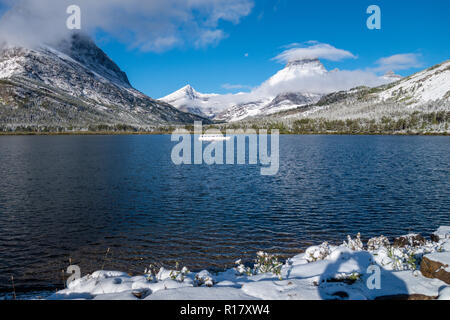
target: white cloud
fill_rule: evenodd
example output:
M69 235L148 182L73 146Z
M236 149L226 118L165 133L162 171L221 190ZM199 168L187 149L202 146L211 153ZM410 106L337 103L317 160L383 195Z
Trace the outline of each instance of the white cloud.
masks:
M16 44L27 45L35 45L45 42L53 41L67 34L66 21L67 17L66 8L72 4L80 5L82 16L82 30L89 33L93 33L99 29L104 31L135 48L147 51L163 51L177 46L188 45L198 47L217 43L226 36L224 32L219 26L220 20L238 24L241 19L249 14L253 7L253 0L106 0L0 0L5 5L11 8L0 20L0 39Z
M303 92L325 94L344 90L348 90L360 86L365 86L372 87L381 85L386 83L387 81L379 77L373 72L361 70L336 70L338 71L328 72L324 74L313 74L295 78L289 79L285 81L273 84L269 81L265 82L254 91L256 95L264 95L275 96L281 93L290 92Z
M412 68L418 68L423 66L422 62L420 61L421 55L413 53L407 53L405 54L399 54L393 55L389 57L385 57L378 60L376 63L379 66L374 70L379 71L387 71L406 70Z
M235 94L218 95L209 100L215 104L221 106L220 111L232 106L252 102L264 100L268 101L283 93L296 92L326 94L343 90L348 90L360 86L366 86L373 87L388 83L388 81L379 76L375 73L371 71L361 70L338 70L321 74L312 74L301 77L292 78L275 84L268 80L264 82L258 87L251 89L247 92L242 92ZM244 88L238 88L238 85L231 85L227 84L222 86L226 89L246 89Z
M221 30L203 30L199 35L197 40L195 42L195 46L198 47L204 47L208 45L215 45L221 40L226 37L225 33Z
M341 49L336 48L330 44L320 43L314 41L310 41L302 44L295 43L285 46L286 50L274 58L272 59L281 63L286 63L297 60L308 59L316 59L316 58L334 61L337 61L349 58L357 58L351 52Z
M229 90L238 90L247 89L247 90L252 88L251 86L239 84L232 84L226 83L222 85L222 88Z

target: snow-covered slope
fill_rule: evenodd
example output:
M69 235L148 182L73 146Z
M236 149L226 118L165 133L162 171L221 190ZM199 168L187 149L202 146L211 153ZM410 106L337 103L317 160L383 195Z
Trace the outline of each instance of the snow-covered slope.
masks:
M194 88L187 84L186 86L167 96L160 99L160 100L168 103L174 106L181 111L188 112L202 116L210 117L214 117L215 113L219 107L217 101L214 101L214 97L219 96L216 94L204 94L197 92Z
M385 76L400 80L374 88L364 87L358 87L350 90L331 93L322 97L316 104L311 106L306 110L299 109L273 115L277 120L302 118L336 120L363 119L379 120L383 118L396 120L417 112L427 114L434 112L450 112L450 60L404 78L389 73Z
M92 125L124 125L138 127L144 127L176 123L191 123L200 117L182 112L168 104L156 101L133 89L125 73L88 37L75 33L70 38L58 43L31 49L22 47L3 46L0 51L0 125L11 127L23 126L40 127L69 127L86 128Z
M239 103L228 108L215 116L215 119L220 121L231 122L239 121L251 117L261 115L261 110L272 101L272 97L263 97L250 99L246 102Z
M279 112L298 108L317 103L323 95L310 93L282 93L273 98L271 96L263 97L259 100L238 104L227 109L215 117L214 119L229 122L234 122L246 119L246 118L258 116L268 116Z
M378 94L378 99L384 101L402 101L411 105L415 105L426 102L439 100L443 99L448 101L450 98L450 59L438 65L415 74L400 81L389 87Z

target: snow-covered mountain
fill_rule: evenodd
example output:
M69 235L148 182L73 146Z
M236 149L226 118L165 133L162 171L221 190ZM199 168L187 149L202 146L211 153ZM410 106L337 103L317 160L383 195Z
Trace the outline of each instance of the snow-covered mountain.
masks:
M332 120L365 119L375 120L384 118L395 119L416 112L425 114L435 112L450 112L450 60L442 63L397 81L374 88L360 87L345 91L335 92L324 96L315 104L304 110L297 109L284 113L273 114L273 118L293 119L302 118L315 118Z
M0 126L5 127L31 127L86 128L90 126L106 125L110 126L121 125L137 127L146 127L176 123L190 123L201 118L194 115L182 112L168 104L154 100L133 88L124 72L87 36L75 32L67 39L52 45L44 45L33 49L3 45L0 49Z
M216 120L231 122L241 120L251 116L266 115L315 103L319 100L323 93L311 92L292 92L288 91L275 94L268 92L261 92L243 93L223 95L213 94L205 94L197 92L189 84L179 90L167 96L160 99L160 100L171 104L180 110L189 112L203 116L207 116ZM263 84L267 87L283 87L283 84L300 78L326 74L327 70L318 59L305 59L289 62L286 67L278 72Z
M377 99L383 101L401 101L410 105L415 105L438 100L450 100L450 59L440 64L419 72L383 88L381 92L377 93Z
M309 77L313 76L326 74L328 72L321 62L317 59L303 59L301 60L295 60L288 63L285 68L279 71L267 81L267 84L271 86L275 86L286 82L295 79Z
M324 93L322 92L288 91L283 91L283 87L287 84L299 79L324 75L328 72L323 65L318 59L305 59L301 60L295 60L290 62L281 70L264 82L263 86L266 88L266 94L258 92L252 96L258 97L243 103L239 103L228 108L216 116L215 119L230 122L239 121L249 117L270 115L278 112L297 108L318 102ZM270 93L278 91L282 92L276 95ZM267 88L275 88L272 90L267 90Z
M320 92L320 86L315 90L295 90L295 83L306 83L311 80L319 83L323 80L327 81L339 79L340 70L328 71L318 59L305 59L292 61L256 89L249 93L241 93L233 95L202 94L197 92L188 86L162 99L181 109L203 115L207 115L215 120L229 122L241 121L250 117L262 117L275 115L292 110L291 115L299 114L306 110L322 110L324 106L338 106L333 112L341 113L345 110L347 116L351 116L352 113L365 116L363 111L356 111L357 107L368 108L373 105L386 103L390 105L400 104L412 107L435 101L448 101L450 97L450 88L449 61L405 78L391 71L377 78L378 85L384 83L384 85L372 88L366 87L359 87L345 91L331 92ZM376 113L376 109L371 111Z
M187 84L186 86L171 94L167 96L160 99L160 100L168 103L174 106L178 109L184 112L189 112L198 115L213 118L217 109L221 106L217 106L217 101L214 101L214 97L219 96L216 94L204 94L197 92L194 88Z
M279 112L298 108L317 103L322 96L321 94L305 93L282 93L273 98L271 96L263 97L259 100L239 104L235 105L216 115L215 119L220 121L233 122L242 120L249 117L262 116L268 116Z

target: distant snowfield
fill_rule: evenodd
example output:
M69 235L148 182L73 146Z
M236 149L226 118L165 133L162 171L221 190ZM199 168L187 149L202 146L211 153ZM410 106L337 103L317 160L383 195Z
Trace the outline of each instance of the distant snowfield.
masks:
M341 246L333 246L326 243L308 248L305 252L290 259L283 264L279 262L272 256L262 253L258 253L258 261L252 270L238 261L235 268L213 275L206 271L193 273L184 268L178 271L161 268L157 274L148 273L133 277L123 272L111 271L99 271L72 282L67 289L58 292L47 298L53 300L78 299L111 300L259 300L316 300L339 299L362 300L401 295L417 295L448 300L450 296L450 285L440 280L423 277L420 270L420 261L423 256L438 260L444 264L449 262L450 254L450 227L442 227L434 234L439 240L434 242L422 240L419 245L414 234L403 237L407 243L405 247L391 246L385 237L379 237L369 240L365 248L357 235L355 239L349 237Z

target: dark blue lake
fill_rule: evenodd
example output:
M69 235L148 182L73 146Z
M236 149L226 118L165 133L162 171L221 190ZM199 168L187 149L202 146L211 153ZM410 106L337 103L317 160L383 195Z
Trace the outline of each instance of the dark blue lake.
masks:
M71 262L80 266L83 275L101 268L141 273L148 264L174 266L177 261L193 270L231 267L238 257L250 262L259 249L289 257L309 246L326 240L341 242L346 235L361 232L364 238L382 234L392 237L414 231L427 235L441 225L450 225L450 137L392 136L280 136L280 170L277 176L260 176L260 166L209 166L205 165L175 166L170 159L173 145L169 136L59 136L33 137L0 137L0 291L12 292L10 279L13 274L17 291L59 289L64 281L62 272Z

